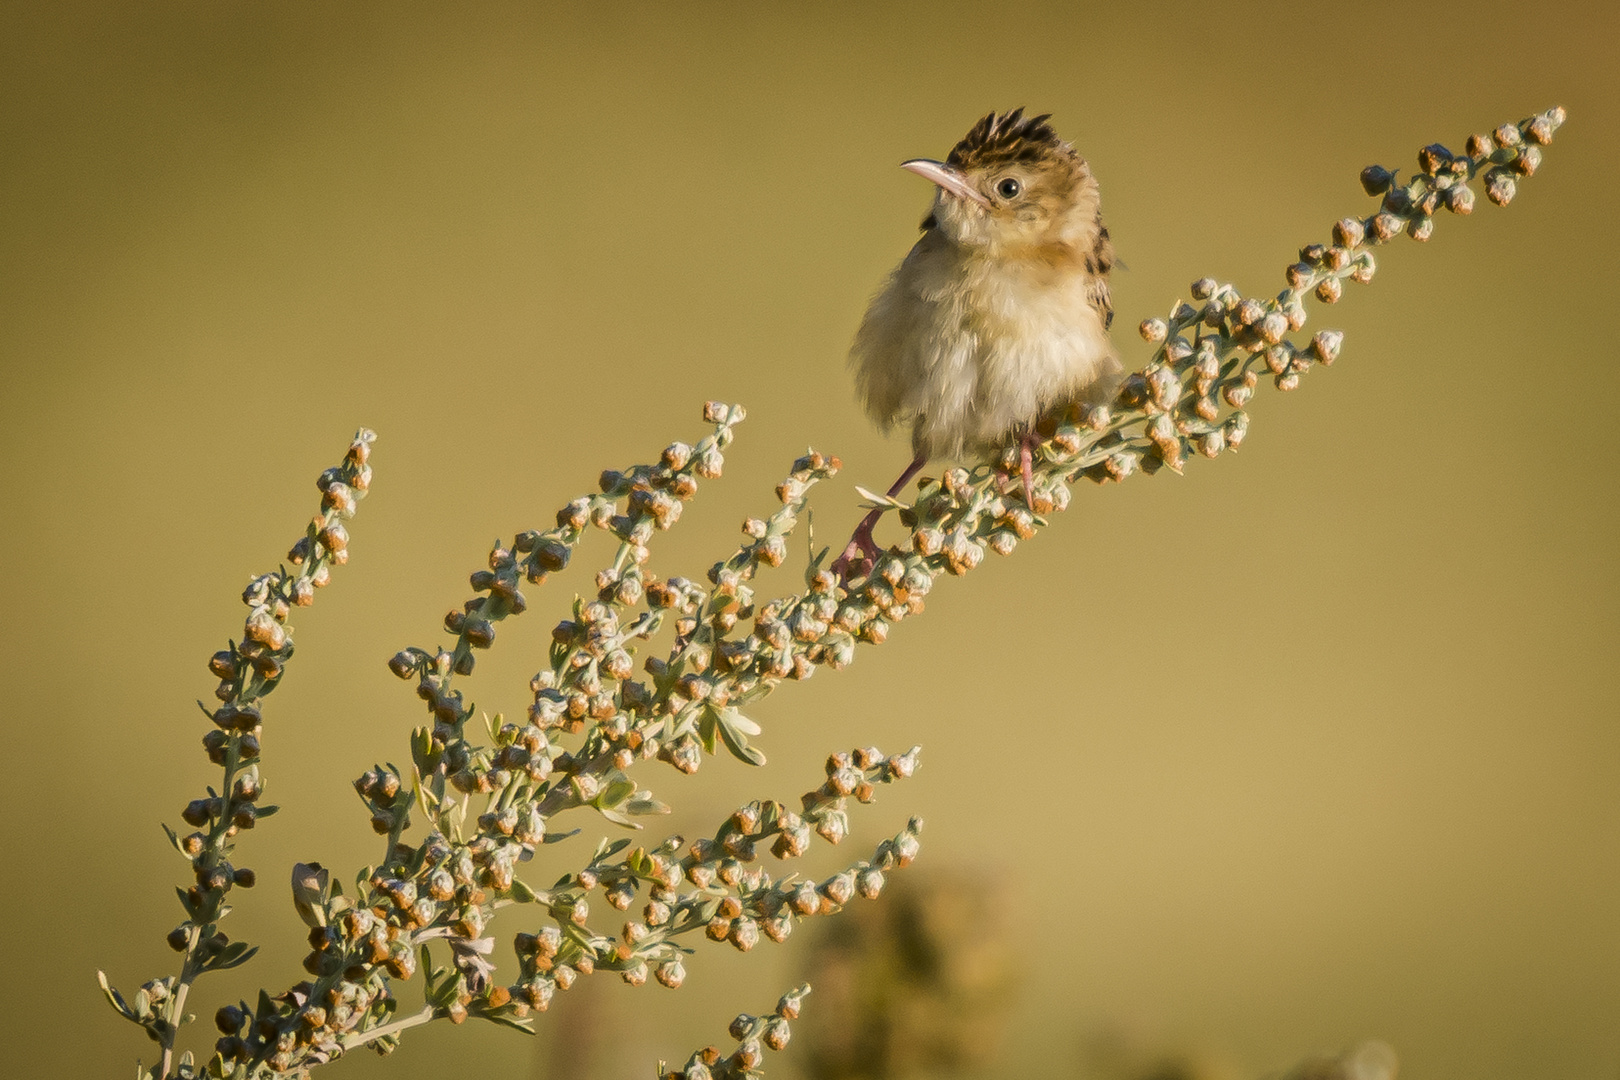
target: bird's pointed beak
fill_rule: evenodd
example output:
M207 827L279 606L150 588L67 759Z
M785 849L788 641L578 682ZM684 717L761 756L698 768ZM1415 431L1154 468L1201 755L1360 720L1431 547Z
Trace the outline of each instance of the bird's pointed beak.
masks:
M901 167L927 179L947 193L976 203L987 208L991 205L990 201L967 181L963 174L942 162L929 159L914 159L902 163Z

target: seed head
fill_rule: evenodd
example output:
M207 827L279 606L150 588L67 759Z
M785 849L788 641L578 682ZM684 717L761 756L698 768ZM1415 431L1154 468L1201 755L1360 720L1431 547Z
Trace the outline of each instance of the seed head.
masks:
M1394 237L1400 230L1402 226L1402 220L1392 213L1382 212L1368 220L1368 231L1377 242L1386 242Z
M1426 175L1434 176L1441 172L1452 160L1453 156L1447 148L1437 143L1424 147L1419 153L1419 166Z
M1380 195L1388 189L1394 180L1394 173L1378 165L1369 165L1363 169L1360 175L1360 180L1365 192L1370 196Z
M766 1046L775 1051L781 1051L788 1045L791 1035L788 1023L780 1017L774 1017L766 1022L763 1031L763 1040Z
M1511 164L1511 168L1520 175L1528 177L1533 175L1539 166L1542 155L1539 147L1532 145L1523 148Z
M1344 248L1353 248L1360 245L1365 235L1363 223L1359 219L1347 217L1336 223L1333 229L1334 243Z
M1510 170L1497 168L1490 170L1486 176L1486 193L1489 200L1497 206L1506 206L1512 200L1516 192L1516 183Z

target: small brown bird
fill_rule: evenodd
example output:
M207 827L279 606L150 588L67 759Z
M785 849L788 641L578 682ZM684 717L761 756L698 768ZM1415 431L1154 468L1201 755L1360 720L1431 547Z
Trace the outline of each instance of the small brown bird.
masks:
M1112 313L1107 277L1114 262L1113 248L1101 216L1098 185L1084 159L1056 134L1045 115L1025 118L1022 109L982 117L944 160L907 160L901 166L935 183L937 190L920 238L869 306L851 349L850 360L866 410L884 430L909 423L915 459L888 493L893 497L931 458L981 458L1019 437L1026 503L1032 502L1031 465L1035 421L1047 410L1078 401L1105 402L1117 388L1122 368L1107 333ZM842 574L879 552L870 535L882 511L874 510L860 525L836 566Z

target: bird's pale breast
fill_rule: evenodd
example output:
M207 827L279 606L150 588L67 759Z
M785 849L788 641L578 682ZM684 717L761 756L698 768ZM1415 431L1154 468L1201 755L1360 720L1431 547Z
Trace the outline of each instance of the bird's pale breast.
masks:
M1087 295L1087 275L1070 260L1040 252L991 258L924 235L874 300L855 340L851 356L869 413L885 427L912 422L914 450L921 456L957 458L995 446L1055 403L1079 399L1100 401L1113 392L1121 368L1100 313Z

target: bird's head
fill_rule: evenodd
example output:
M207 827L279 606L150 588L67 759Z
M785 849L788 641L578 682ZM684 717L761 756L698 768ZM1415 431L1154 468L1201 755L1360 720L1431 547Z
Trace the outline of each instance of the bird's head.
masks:
M991 113L980 119L943 162L916 158L901 166L932 181L939 189L924 229L936 228L955 243L1008 255L1060 245L1087 250L1094 244L1101 226L1097 184L1086 163L1048 124L1046 115L1024 118L1022 108L1002 114Z

